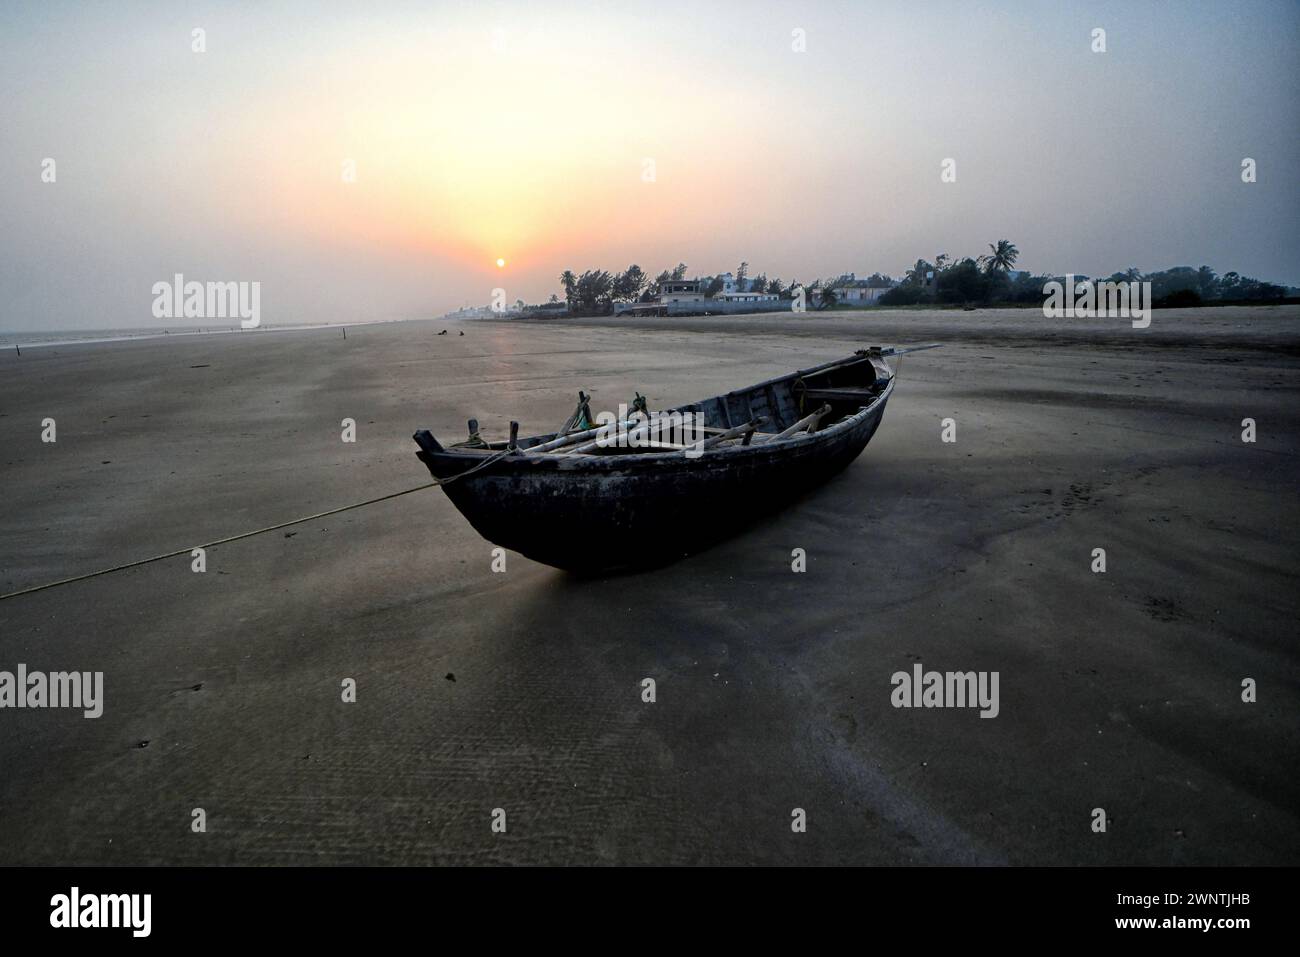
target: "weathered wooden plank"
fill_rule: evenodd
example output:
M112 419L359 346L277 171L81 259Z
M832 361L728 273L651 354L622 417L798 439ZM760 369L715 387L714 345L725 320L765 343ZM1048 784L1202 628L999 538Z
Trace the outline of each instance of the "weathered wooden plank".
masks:
M815 431L817 426L821 419L830 413L832 407L828 404L824 404L819 409L795 423L785 430L775 436L771 441L776 441L793 435L804 430Z

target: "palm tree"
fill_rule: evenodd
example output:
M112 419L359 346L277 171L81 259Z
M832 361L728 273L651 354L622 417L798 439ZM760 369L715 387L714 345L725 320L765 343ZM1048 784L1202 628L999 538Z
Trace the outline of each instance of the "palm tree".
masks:
M928 262L923 259L918 259L913 267L907 271L905 279L908 283L916 285L924 285L927 280L927 273L934 271L934 267Z
M987 271L991 273L997 271L1008 272L1018 259L1019 252L1015 245L1007 240L1000 240L995 244L988 244L991 252L988 256L981 257L986 267Z
M565 270L559 278L564 289L566 302L571 308L575 298L578 279L571 270Z

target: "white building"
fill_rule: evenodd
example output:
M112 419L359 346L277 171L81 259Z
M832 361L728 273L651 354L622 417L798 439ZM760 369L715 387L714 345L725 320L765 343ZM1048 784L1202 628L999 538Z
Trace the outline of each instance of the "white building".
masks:
M896 284L881 277L874 277L867 280L852 279L836 283L830 287L836 298L837 302L857 304L873 304Z
M714 277L722 282L722 288L720 292L723 294L745 292L765 292L756 288L757 279L748 277L742 281L738 280L733 273L727 272Z
M734 274L728 272L723 274L719 274L714 278L722 283L722 288L719 292L724 294L729 292L733 292L737 291L737 287Z
M706 298L700 288L700 282L696 280L669 280L661 285L658 299L662 302L693 302L702 300Z

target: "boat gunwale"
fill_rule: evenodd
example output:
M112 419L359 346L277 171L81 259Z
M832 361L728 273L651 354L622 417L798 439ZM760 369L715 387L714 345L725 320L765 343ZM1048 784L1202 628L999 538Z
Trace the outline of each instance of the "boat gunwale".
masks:
M531 467L546 464L565 472L589 469L614 469L653 463L666 465L707 461L713 462L750 453L778 453L825 441L853 428L870 415L892 395L896 380L892 375L883 390L870 403L827 427L814 433L804 433L774 442L746 445L717 446L688 457L685 450L640 452L612 455L569 456L546 453L532 453L526 448L519 449L517 454L500 459L498 464ZM503 450L458 448L447 448L434 457L450 456L461 458L470 464ZM725 395L743 394L768 383L737 390ZM799 377L804 373L794 373L771 382L777 382ZM501 475L500 469L494 468L482 476ZM686 406L697 406L713 399L706 399ZM663 411L676 412L683 410L679 407Z

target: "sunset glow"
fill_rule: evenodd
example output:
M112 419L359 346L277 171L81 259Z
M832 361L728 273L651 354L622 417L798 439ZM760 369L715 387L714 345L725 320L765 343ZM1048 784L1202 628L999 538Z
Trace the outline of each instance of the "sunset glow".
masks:
M1104 59L1090 53L1069 13L1040 12L1033 43L1010 47L1021 77L1012 108L987 106L1003 75L996 56L1024 26L1018 19L955 4L931 22L902 4L800 7L806 52L792 50L793 13L780 7L731 8L668 3L594 11L584 4L396 5L390 17L363 19L329 3L316 6L288 45L269 11L231 5L210 9L206 53L193 53L187 27L94 6L20 25L20 12L5 13L0 48L13 74L47 77L48 97L10 99L5 127L14 160L0 179L13 239L4 251L16 274L119 276L98 288L61 282L26 284L9 306L14 323L64 301L70 284L88 290L72 311L125 323L139 312L136 296L181 259L187 273L254 277L264 282L268 308L287 320L404 317L489 300L510 255L509 300L546 301L564 270L643 268L650 276L684 261L693 275L736 269L739 262L786 281L851 271L899 274L923 255L978 253L991 238L1011 237L1024 252L1023 267L1101 273L1124 267L1210 262L1254 274L1290 276L1294 260L1289 218L1300 173L1285 124L1255 124L1248 113L1222 108L1222 63L1260 63L1255 102L1280 104L1297 93L1277 32L1246 27L1222 34L1165 21L1145 7L1115 11L1106 24L1115 35L1159 34L1136 60L1120 45ZM1201 194L1212 163L1239 163L1215 137L1274 158L1266 178L1229 209L1170 208L1170 197ZM22 163L50 155L97 157L94 172L62 165L55 208ZM1093 182L1111 185L1078 208L1067 231L1057 221L1064 183L1077 193ZM1141 91L1159 69L1162 89L1190 91L1159 102L1112 94L1115 76ZM81 250L75 240L89 222L130 240ZM1092 124L1080 142L1061 136L1063 102ZM941 185L939 163L955 156L959 178ZM1186 147L1178 163L1160 161L1174 140ZM79 258L60 268L48 258L75 247ZM1111 207L1126 209L1126 228L1115 231ZM859 36L882 38L863 59ZM1201 122L1208 112L1224 118L1214 131Z

